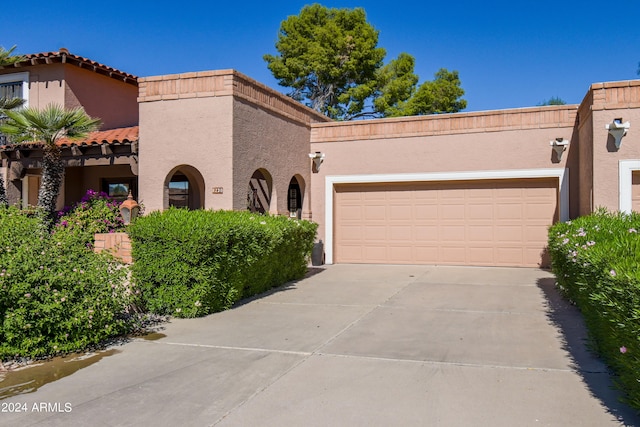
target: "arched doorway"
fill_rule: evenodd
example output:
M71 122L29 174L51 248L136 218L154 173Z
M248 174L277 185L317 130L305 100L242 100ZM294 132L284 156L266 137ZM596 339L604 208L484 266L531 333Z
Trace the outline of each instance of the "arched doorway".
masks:
M287 205L290 217L294 218L301 219L302 215L302 205L304 187L295 175L291 180L288 187L287 198Z
M247 207L249 211L263 214L269 212L272 199L272 179L270 174L264 169L258 169L253 174L249 181L247 196Z
M204 179L198 170L192 166L182 165L175 168L169 173L165 179L164 192L164 208L174 207L192 209L200 209L204 207Z

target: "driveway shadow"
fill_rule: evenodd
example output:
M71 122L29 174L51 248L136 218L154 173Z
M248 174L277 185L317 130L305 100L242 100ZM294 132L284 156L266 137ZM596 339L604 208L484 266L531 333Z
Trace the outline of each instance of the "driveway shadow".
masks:
M582 378L585 385L593 396L600 401L605 408L625 426L640 426L640 413L620 401L621 393L613 387L612 375L605 363L589 350L589 335L579 309L564 298L555 286L555 278L542 278L537 280L537 285L543 292L546 300L547 316L549 320L558 330L563 345L563 349L567 351L572 361L572 367Z
M326 268L320 267L308 267L307 271L303 277L299 279L293 280L282 285L278 286L259 294L251 296L236 302L230 309L233 309L244 305L250 302L261 299L268 296L282 292L288 291L296 288L297 283L315 275L324 272Z

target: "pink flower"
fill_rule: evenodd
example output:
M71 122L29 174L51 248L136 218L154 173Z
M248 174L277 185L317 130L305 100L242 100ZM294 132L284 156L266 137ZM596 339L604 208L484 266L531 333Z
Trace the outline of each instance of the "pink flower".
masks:
M625 346L621 346L623 347L620 347L620 353L625 354L627 352L627 348Z
M614 271L616 270L611 269L613 270L609 270L611 271L609 272L612 277L614 277L618 274Z
M27 298L30 298L31 296L31 294L30 293L26 293L24 296Z

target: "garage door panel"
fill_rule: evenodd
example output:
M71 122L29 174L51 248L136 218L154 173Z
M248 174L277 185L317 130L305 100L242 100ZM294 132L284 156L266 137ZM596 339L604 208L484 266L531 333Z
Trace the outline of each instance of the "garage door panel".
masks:
M439 240L443 242L465 242L465 230L463 225L456 224L454 225L441 225L439 228Z
M343 242L347 243L352 242L359 242L363 240L362 227L356 224L350 226L345 224L339 226L339 234L341 237Z
M498 180L445 182L336 185L334 250L336 262L411 263L483 265L538 266L546 243L547 229L557 218L557 179L521 179L517 180ZM357 242L362 247L360 251L353 249Z
M496 261L495 259L497 265L506 265L510 266L519 264L523 258L523 247L508 247L504 246L496 248Z
M364 207L364 221L373 220L382 220L382 221L386 220L386 204L375 204L373 205L369 205Z
M466 206L466 212L465 218L470 219L492 219L494 216L494 207L493 203L489 203L485 202L481 203L475 200Z
M521 225L515 225L511 226L507 225L501 225L496 227L495 234L495 241L500 244L505 244L515 242L520 244L523 240L523 231Z
M412 262L413 258L413 248L410 246L389 246L389 258L390 262L395 263L405 263Z
M422 219L427 219L438 220L438 208L437 204L429 205L424 205L420 204L413 206L412 212L413 210L413 217L419 220Z
M492 246L475 246L471 245L467 250L468 258L468 264L473 265L490 265L495 262L494 249Z
M341 246L341 258L343 258L344 262L362 262L363 256L363 248L360 244L356 245L351 245L346 243Z
M387 228L385 224L380 224L378 225L365 225L363 228L363 236L364 240L370 242L381 241L385 241L387 238L387 234L386 232Z
M412 212L412 208L410 204L402 205L393 205L389 206L388 212L389 216L389 220L393 221L400 220L409 220L413 217Z
M366 201L385 201L386 199L386 193L387 192L382 189L378 190L374 190L363 193L363 199Z
M363 218L363 209L360 204L354 205L344 204L341 208L341 219L344 221L361 221Z
M376 263L388 263L387 249L386 245L371 245L363 248L364 259L369 262Z
M466 264L466 255L464 250L460 250L459 246L442 246L440 249L440 263L447 264Z
M402 241L411 243L413 236L413 226L409 224L407 225L394 225L389 228L389 240L393 242Z
M413 230L413 235L417 243L422 243L433 242L437 241L438 237L437 238L438 232L438 228L437 224L427 225L416 225Z
M512 220L521 221L523 217L523 208L521 204L516 202L512 202L504 203L497 205L497 214L496 216L497 220Z
M527 220L537 220L546 221L548 217L548 205L544 203L540 202L541 203L529 203L524 206L525 216Z
M486 225L479 225L469 226L467 229L467 237L468 241L472 243L479 242L485 242L493 240L494 232L494 228L492 224L488 224Z

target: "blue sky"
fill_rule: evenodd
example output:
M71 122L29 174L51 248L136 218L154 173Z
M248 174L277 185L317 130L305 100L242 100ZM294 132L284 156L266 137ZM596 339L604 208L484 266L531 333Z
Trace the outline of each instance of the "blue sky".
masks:
M580 103L591 83L639 78L636 73L640 59L640 1L622 0L612 3L589 1L549 1L523 2L486 0L447 2L409 1L325 1L320 3L329 7L364 7L370 23L380 31L379 45L387 50L387 61L404 51L416 57L416 71L421 81L430 80L440 67L459 71L468 104L466 111L476 111L534 106L556 95L569 103ZM67 0L63 2L33 0L3 16L0 28L0 45L7 47L17 45L19 54L53 51L65 46L71 52L139 76L147 76L206 70L233 68L277 90L285 92L271 75L262 57L266 53L276 54L274 46L281 21L298 13L303 6L313 2L297 1L252 1L234 2L196 1L102 2Z

